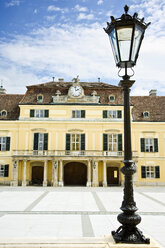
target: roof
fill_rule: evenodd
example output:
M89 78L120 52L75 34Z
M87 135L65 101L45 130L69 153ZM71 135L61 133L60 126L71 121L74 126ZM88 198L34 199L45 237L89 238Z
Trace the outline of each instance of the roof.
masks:
M0 120L9 120L18 119L19 115L19 107L18 105L23 96L22 94L0 94L0 113L2 110L6 110L7 112L7 116L0 116Z
M67 82L60 81L56 82L49 82L42 84L27 86L27 91L20 104L38 104L37 101L37 95L42 93L43 97L43 102L39 104L52 104L52 96L55 96L58 89L61 93L61 95L67 95L68 93L69 88L73 85L73 82ZM83 87L85 96L86 95L91 95L94 90L95 90L100 97L100 103L102 104L112 104L110 105L122 104L122 96L118 93L122 91L121 87L120 87L113 85L108 84L101 82L79 82L79 84ZM114 103L110 103L109 100L109 95L111 94L115 95L115 101Z
M130 100L133 105L133 111L132 109L133 120L135 121L141 121L145 122L152 121L158 122L165 121L165 96L132 96L131 95ZM149 116L148 118L144 118L143 113L145 112L149 112Z
M70 82L66 82L60 81L62 82L49 82L41 84L27 86L27 90L24 95L18 94L0 94L0 111L5 110L7 111L7 117L0 116L0 120L13 120L19 118L19 104L29 105L48 104L52 104L52 96L56 96L55 95L58 89L61 93L61 95L67 95L69 87L74 83ZM165 122L165 96L130 96L130 102L133 106L132 111L133 121L148 122L148 121L155 122ZM101 82L79 82L82 87L83 87L85 95L91 95L94 90L96 91L98 96L100 96L100 104L111 105L123 105L123 97L122 88L117 86L112 85ZM37 103L37 94L42 94L44 99L42 103ZM115 102L109 102L109 95L115 95ZM149 117L145 119L143 113L145 112L149 112Z

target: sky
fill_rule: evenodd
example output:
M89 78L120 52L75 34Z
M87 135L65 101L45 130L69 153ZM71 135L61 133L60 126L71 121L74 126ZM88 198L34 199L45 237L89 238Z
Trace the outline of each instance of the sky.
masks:
M120 78L118 75L118 69L115 64L108 36L102 28L107 26L106 21L110 22L110 16L112 15L116 18L120 17L124 12L123 7L127 4L130 8L128 13L132 15L137 12L139 18L145 17L145 23L151 22L151 24L147 29L142 44L137 64L134 68L135 75L131 79L136 80L131 92L132 95L148 95L151 89L157 89L157 95L165 95L165 25L165 0L128 0L126 1L118 0L19 0L0 0L0 82L7 91L7 93L22 94L26 92L26 86L48 82L52 81L52 77L55 77L55 81L62 77L66 81L71 81L79 74L80 81L91 82L97 82L99 77L102 82L114 85L118 85Z

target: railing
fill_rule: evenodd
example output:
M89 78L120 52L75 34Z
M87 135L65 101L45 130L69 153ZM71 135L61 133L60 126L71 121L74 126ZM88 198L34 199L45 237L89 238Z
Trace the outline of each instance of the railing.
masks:
M122 151L104 151L92 150L80 151L62 150L14 150L13 152L13 156L60 156L67 157L86 156L88 157L93 156L110 157L122 157L124 156L124 152ZM137 157L137 153L135 150L133 153L133 157Z

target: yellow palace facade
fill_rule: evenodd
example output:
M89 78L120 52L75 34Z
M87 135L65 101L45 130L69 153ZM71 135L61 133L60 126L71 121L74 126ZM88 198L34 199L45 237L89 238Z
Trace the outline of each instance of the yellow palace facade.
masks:
M99 82L80 82L77 78L70 82L66 82L62 79L56 81L36 85L28 86L25 95L7 94L3 88L0 89L0 185L23 186L37 185L58 187L59 186L105 186L122 185L124 179L120 169L123 165L124 142L123 137L123 96L121 87ZM137 185L165 185L165 96L156 96L156 91L152 90L148 96L131 96L131 113L132 147L133 159L137 167L137 171L134 177L134 183Z

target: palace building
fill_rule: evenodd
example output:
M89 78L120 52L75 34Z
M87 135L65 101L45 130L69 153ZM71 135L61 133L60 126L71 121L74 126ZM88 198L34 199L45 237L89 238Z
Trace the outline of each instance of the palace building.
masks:
M101 82L81 82L76 78L70 82L66 82L62 79L54 81L36 85L27 86L27 90L24 95L16 94L6 94L5 90L1 86L0 91L0 185L23 186L37 185L50 186L110 186L123 184L124 178L119 169L123 166L124 152L124 141L123 137L124 133L123 93L121 87ZM135 185L165 185L165 96L157 96L155 90L151 90L148 96L131 96L131 105L132 153L137 169L134 179Z

